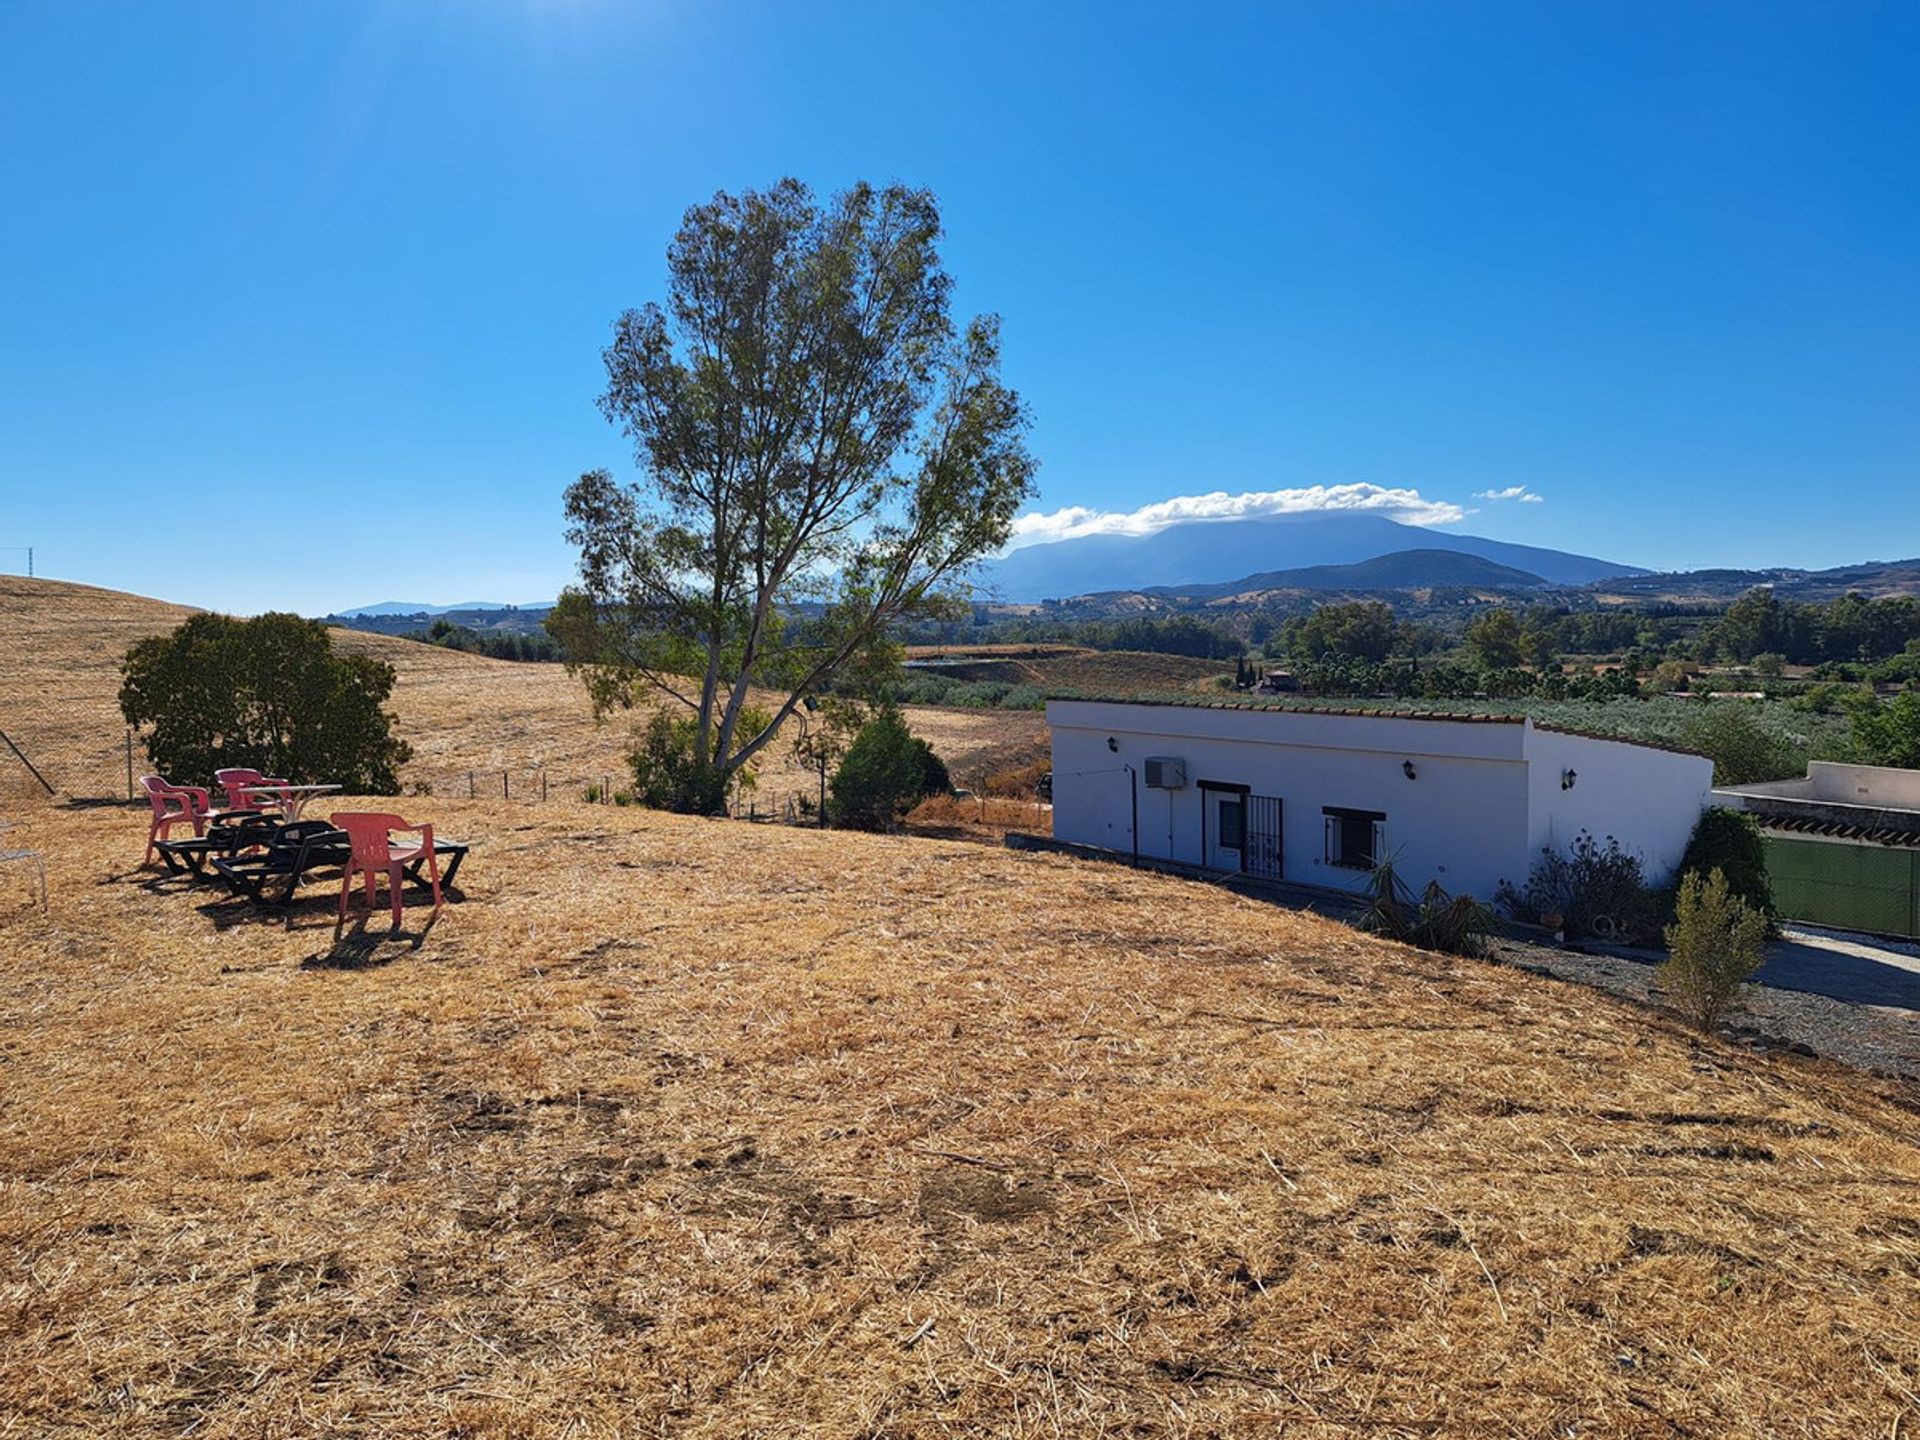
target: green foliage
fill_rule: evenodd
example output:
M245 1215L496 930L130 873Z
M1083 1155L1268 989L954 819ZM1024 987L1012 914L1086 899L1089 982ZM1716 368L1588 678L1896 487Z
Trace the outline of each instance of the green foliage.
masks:
M129 724L143 731L148 754L156 770L179 782L206 784L221 767L249 767L297 783L340 783L348 794L398 794L397 768L410 757L410 748L391 734L392 717L382 710L395 682L393 667L364 656L335 654L325 625L288 614L270 613L247 620L213 614L196 615L168 634L141 641L128 652L122 668L121 710Z
M565 493L569 541L580 549L581 585L565 594L547 624L599 709L630 706L654 690L683 702L693 718L688 763L703 797L754 759L801 700L852 670L869 686L897 664L896 630L914 620L964 614L949 593L970 565L1003 546L1034 478L1024 403L999 380L999 325L992 315L954 324L936 200L925 190L857 185L823 203L791 178L767 190L721 195L688 211L667 253L667 301L623 313L603 357L609 379L600 409L633 440L641 483L626 487L602 469L585 474ZM757 685L784 696L760 726L749 724L744 697Z
M1820 682L1805 687L1786 702L1793 711L1824 716L1838 714L1847 709L1857 692L1853 687L1829 682Z
M1292 617L1281 629L1282 647L1289 656L1315 660L1331 657L1378 664L1392 654L1403 637L1392 607L1376 600L1319 606L1305 615Z
M1908 690L1885 702L1870 701L1856 705L1852 715L1852 734L1860 759L1867 764L1920 769L1920 692Z
M1631 942L1652 936L1657 908L1647 887L1639 857L1624 850L1611 835L1603 845L1583 830L1565 853L1544 848L1523 889L1503 880L1496 890L1496 903L1516 919L1564 930L1567 935Z
M1715 784L1721 786L1749 784L1803 775L1809 755L1805 747L1763 721L1761 707L1751 702L1725 700L1701 702L1697 716L1681 730L1680 743L1713 760Z
M883 687L878 693L898 704L943 706L974 709L1035 710L1044 708L1048 692L1039 686L992 680L966 680L924 671L914 671Z
M1465 642L1470 653L1481 669L1492 671L1519 669L1525 658L1519 621L1511 611L1504 608L1495 608L1478 617L1466 627Z
M1721 873L1732 893L1771 921L1777 914L1766 869L1764 844L1756 820L1745 812L1716 807L1705 812L1697 824L1679 868L1680 877Z
M1187 615L1162 618L1136 618L1107 622L1088 622L1076 627L1076 640L1093 648L1182 655L1206 659L1233 659L1244 654L1246 646L1237 636L1222 628Z
M753 769L741 767L730 774L702 759L696 742L697 726L694 716L661 707L636 730L626 755L634 780L632 799L641 806L690 814L723 814L730 788L752 788L756 780ZM769 722L763 711L749 710L745 723L764 725Z
M1785 663L1805 664L1876 659L1898 655L1910 644L1920 639L1920 599L1907 595L1872 601L1854 592L1824 603L1797 603L1779 599L1770 588L1761 587L1739 597L1704 631L1702 650L1742 662L1756 662L1764 655L1778 656Z
M1367 905L1358 925L1364 930L1423 949L1464 956L1483 956L1499 924L1491 911L1471 895L1450 895L1434 880L1416 898L1396 874L1391 858L1379 861L1369 875L1365 893Z
M1711 1030L1743 984L1762 964L1769 923L1765 914L1747 904L1730 887L1726 876L1716 869L1705 875L1694 873L1683 878L1676 896L1676 920L1665 932L1670 955L1655 974L1687 1019L1702 1031Z
M424 634L415 633L406 638L420 639L441 647L498 659L525 662L552 662L560 659L560 649L550 634L534 634L511 631L480 631L437 617Z
M949 791L952 785L945 765L932 751L927 742L912 735L899 711L890 705L881 707L861 728L841 760L830 785L829 814L834 826L868 830L891 830L924 797Z

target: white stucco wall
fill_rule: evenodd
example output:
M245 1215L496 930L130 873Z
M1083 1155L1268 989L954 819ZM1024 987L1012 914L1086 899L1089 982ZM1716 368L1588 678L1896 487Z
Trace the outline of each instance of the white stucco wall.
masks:
M1920 810L1920 770L1812 761L1805 782L1810 798L1826 802L1905 810Z
M1407 882L1417 888L1436 878L1448 890L1490 897L1500 880L1523 881L1543 845L1565 846L1584 828L1639 852L1657 884L1679 859L1707 797L1712 766L1702 758L1535 729L1530 725L1292 711L1056 700L1047 707L1053 742L1054 835L1061 840L1131 853L1189 863L1233 868L1212 843L1203 852L1203 780L1238 786L1282 800L1283 880L1351 891L1364 884L1364 873L1327 863L1324 806L1383 812L1385 849ZM1178 791L1147 788L1145 760L1163 756L1184 760L1188 784ZM1562 774L1570 766L1579 776L1572 790L1561 789Z
M1520 726L1267 711L1055 701L1048 713L1053 736L1054 834L1059 839L1126 852L1132 850L1128 765L1138 774L1139 854L1196 864L1218 864L1218 854L1202 855L1202 780L1240 786L1282 800L1283 879L1350 891L1364 884L1365 873L1326 862L1324 806L1384 812L1384 845L1405 880L1417 888L1434 878L1448 889L1485 895L1525 863L1528 799ZM1175 792L1146 788L1143 762L1157 755L1185 760L1189 784ZM1412 760L1417 778L1407 779L1402 764Z
M1666 884L1680 861L1711 790L1712 762L1703 757L1632 744L1529 727L1526 745L1530 771L1529 868L1542 848L1564 851L1583 829L1602 842L1610 836L1619 840L1623 848L1638 853L1649 885ZM1563 789L1562 778L1569 768L1577 775L1572 789Z

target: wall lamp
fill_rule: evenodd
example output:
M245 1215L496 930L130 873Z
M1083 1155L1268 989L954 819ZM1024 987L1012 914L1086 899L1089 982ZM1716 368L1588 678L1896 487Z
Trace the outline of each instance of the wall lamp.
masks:
M1414 763L1410 760L1405 760L1402 765L1402 769L1404 774L1409 781L1416 780L1418 772Z
M1564 791L1573 788L1578 778L1576 770L1569 768L1564 770L1561 779L1561 787Z
M1106 742L1110 752L1117 753L1119 749L1119 744L1116 737L1108 736Z

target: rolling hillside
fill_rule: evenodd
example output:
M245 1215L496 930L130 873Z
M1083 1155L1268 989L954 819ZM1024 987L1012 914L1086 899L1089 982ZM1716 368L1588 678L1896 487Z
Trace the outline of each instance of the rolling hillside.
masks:
M1393 553L1348 565L1330 565L1264 572L1217 584L1159 587L1147 592L1156 596L1200 600L1254 598L1271 592L1300 591L1378 592L1453 587L1500 592L1523 592L1546 588L1549 583L1538 575L1474 555L1449 550L1421 549Z
M503 784L527 797L546 771L549 785L577 793L607 775L620 784L630 720L593 721L582 686L557 665L499 661L365 631L334 629L336 645L393 663L398 676L391 706L416 754L401 776L407 789L464 796L471 772L476 794L499 794ZM0 673L0 730L9 735L62 793L80 797L124 797L126 784L125 728L117 707L120 660L136 640L170 629L193 611L167 602L66 582L0 576L0 629L15 645ZM1030 757L1044 735L1044 721L1032 712L983 713L915 707L908 714L914 730L931 741L963 783ZM785 743L775 742L760 775L768 804L790 793L812 793L817 780L791 763ZM40 794L25 770L0 746L0 800L28 800ZM134 755L136 774L144 770L145 756Z
M143 825L124 809L34 809L24 835L52 857L52 916L0 887L0 1413L20 1435L899 1437L1431 1436L1907 1436L1919 1420L1920 1097L1822 1063L1747 1054L1596 994L1508 968L1415 952L1201 884L1090 863L958 844L696 820L621 809L434 801L435 819L474 847L459 903L389 939L384 918L336 937L325 885L284 924L198 888L132 872Z
M1033 601L1115 591L1222 583L1233 577L1318 566L1351 564L1411 550L1440 549L1475 556L1558 584L1577 585L1640 572L1636 567L1580 555L1403 524L1375 514L1318 514L1176 524L1150 535L1093 535L1017 549L982 567L978 588L984 597L1015 601Z
M19 839L49 853L52 905L44 918L20 884L0 886L0 1409L20 1434L745 1435L1480 1435L1902 1435L1920 1423L1920 1155L1911 1085L1696 1038L1646 1010L1518 970L1416 952L1192 881L974 845L727 823L580 804L510 805L438 794L428 803L441 830L473 844L456 904L337 932L325 884L283 919L133 868L145 824L122 807L15 806ZM186 612L104 590L8 581L0 602L30 661L0 672L0 713L114 755L113 667L123 646ZM554 667L508 665L368 635L342 637L401 666L400 711L417 741L455 748L520 725L519 746L600 743ZM987 711L970 743L1000 743L1015 715Z

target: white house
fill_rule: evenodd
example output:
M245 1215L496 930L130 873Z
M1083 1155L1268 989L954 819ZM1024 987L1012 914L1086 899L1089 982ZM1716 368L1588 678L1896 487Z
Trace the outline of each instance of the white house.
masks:
M1709 798L1713 765L1703 756L1552 728L1521 717L1399 714L1207 704L1059 700L1047 705L1052 738L1053 834L1061 841L1313 886L1359 890L1376 860L1392 857L1400 877L1418 889L1434 878L1450 891L1489 897L1502 879L1523 883L1543 848L1564 849L1583 829L1641 855L1649 884L1669 879Z

